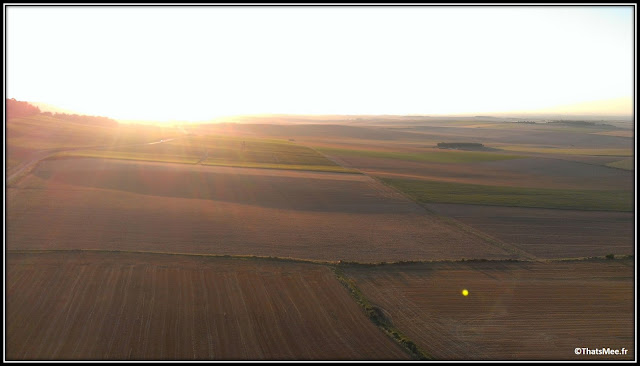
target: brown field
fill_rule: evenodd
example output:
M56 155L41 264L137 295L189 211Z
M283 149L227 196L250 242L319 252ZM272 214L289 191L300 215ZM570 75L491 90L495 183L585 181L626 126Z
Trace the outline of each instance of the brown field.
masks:
M547 263L469 262L379 266L375 267L351 266L345 267L345 273L354 279L363 294L391 320L393 324L433 357L443 360L634 360L634 260L595 261L551 262ZM628 355L575 355L574 351L576 347L628 349ZM464 288L470 292L467 297L461 296Z
M346 359L408 359L406 352L372 324L327 267L317 265L264 260L251 260L131 253L87 253L59 252L29 254L9 253L7 260L6 295L6 358L12 360L68 359L101 360L167 360L318 359L323 360Z
M583 189L598 189L603 190L614 189L633 190L634 184L634 177L633 172L574 161L545 158L533 158L453 164L407 161L392 159L370 157L336 156L328 154L348 167L356 168L369 175L393 178L407 178L473 184L505 186L522 186L532 188ZM618 160L620 158L608 158L606 162Z
M529 253L541 258L568 258L602 256L609 254L626 255L634 254L634 212L584 211L468 205L456 204L427 204L428 207L439 214L451 217L509 244L514 245Z
M365 175L235 168L93 159L45 160L27 177L7 192L7 249L12 250L35 249L78 249L141 250L158 252L274 256L335 261L339 260L368 262L473 258L514 258L512 254L429 214L421 207Z

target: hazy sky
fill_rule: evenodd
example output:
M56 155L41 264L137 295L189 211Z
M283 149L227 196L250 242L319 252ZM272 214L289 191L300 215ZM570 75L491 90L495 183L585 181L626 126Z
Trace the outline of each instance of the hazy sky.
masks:
M349 114L443 114L482 113L552 109L570 112L632 113L634 57L634 8L630 6L530 7L238 7L65 7L7 6L6 11L6 97L51 104L80 112L122 119L168 120L202 120L222 115L266 113ZM574 105L574 110L563 109L565 105Z

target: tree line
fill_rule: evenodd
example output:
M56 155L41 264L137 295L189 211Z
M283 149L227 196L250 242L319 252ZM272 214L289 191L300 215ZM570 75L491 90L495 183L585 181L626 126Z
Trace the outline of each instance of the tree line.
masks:
M13 98L9 99L6 99L6 118L24 117L41 113L40 109L28 103L29 102L18 101Z
M72 114L62 113L42 112L38 107L34 106L27 102L22 101L18 101L13 98L9 99L6 99L6 118L9 119L11 118L26 117L39 114L60 119L66 121L90 125L109 127L116 127L119 123L115 120L107 117L86 115Z

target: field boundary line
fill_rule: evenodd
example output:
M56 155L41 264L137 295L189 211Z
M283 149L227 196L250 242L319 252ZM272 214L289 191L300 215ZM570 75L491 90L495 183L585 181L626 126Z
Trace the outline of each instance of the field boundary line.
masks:
M319 265L334 265L339 261L327 261L299 258L268 256L244 255L215 254L199 253L171 252L149 251L136 250L82 249L13 249L11 250L7 249L5 254L35 254L58 253L101 253L124 254L146 254L170 256L179 256L200 257L222 259L251 260L267 260L283 262L300 263Z
M340 164L343 167L356 170L362 174L369 177L378 183L393 190L410 201L418 205L434 217L449 225L453 226L479 238L493 246L504 250L509 253L528 260L537 261L540 259L535 256L512 244L509 244L495 238L487 234L477 230L461 222L450 217L441 215L435 212L431 209L396 188L385 183L376 177L368 174L359 169L353 167ZM314 147L308 147L315 151L338 164L338 162L313 148Z
M394 190L407 199L413 202L424 209L428 213L442 222L450 225L479 238L493 246L504 250L509 253L528 260L537 261L540 259L534 255L529 253L515 245L504 242L485 233L469 226L453 218L439 214L424 204L411 197L393 186L387 184L383 181L375 176L365 174L379 183L389 188Z
M359 174L368 175L359 169L351 166L347 164L343 161L340 159L336 159L332 158L325 154L319 151L315 148L311 146L304 144L306 145L300 145L310 149L329 160L333 162L337 165L345 169L349 169L355 171L356 173L354 174Z
M208 149L205 148L205 150L203 154L195 164L198 165L204 165L202 164L207 158L208 160Z
M58 153L55 152L45 156L44 157L33 162L27 164L6 178L5 185L6 188L11 188L10 185L13 184L18 184L22 179L30 174L35 168L37 166L43 161Z
M468 225L454 218L439 214L421 204L428 211L438 218L468 233L480 238L486 242L494 246L502 249L510 253L531 261L540 261L540 258L528 252L516 245L511 243L507 243L483 232Z
M614 255L613 257L601 256L579 257L539 258L534 260L520 259L508 259L464 258L452 260L451 259L435 260L403 260L388 262L383 261L375 262L366 262L335 260L319 260L299 258L270 256L242 255L195 253L128 250L86 249L6 249L4 254L36 254L59 253L101 253L124 254L146 254L170 256L178 256L199 257L221 259L252 260L259 260L317 265L334 267L341 266L381 267L410 265L429 264L464 263L524 263L541 262L545 263L556 262L604 261L633 259L634 255Z
M530 262L522 259L470 259L448 260L426 260L410 261L404 260L387 262L383 261L375 262L366 262L335 260L319 260L299 258L270 256L242 255L217 254L197 253L169 252L130 250L87 249L86 249L6 249L5 254L35 254L58 253L95 253L150 254L170 256L179 256L200 257L222 259L253 260L261 260L286 262L327 266L344 265L351 265L372 267L383 266L415 264L480 262Z
M338 265L331 266L337 280L347 289L354 300L364 311L367 318L385 334L401 347L415 360L433 360L435 359L393 325L389 319L384 315L384 311L380 308L374 305L368 300L357 286L354 279L348 277Z

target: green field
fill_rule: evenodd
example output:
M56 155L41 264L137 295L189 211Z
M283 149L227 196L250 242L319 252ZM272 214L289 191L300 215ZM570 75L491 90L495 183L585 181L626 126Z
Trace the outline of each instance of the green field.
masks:
M469 163L489 161L516 159L521 158L523 156L502 154L489 152L456 151L452 150L442 151L408 152L400 152L365 150L359 150L323 147L316 150L327 154L334 155L364 157L383 158L410 161L445 163Z
M633 192L625 191L579 190L548 189L478 185L405 179L380 178L384 183L405 193L418 202L427 203L450 203L542 208L588 210L621 211L633 211Z

